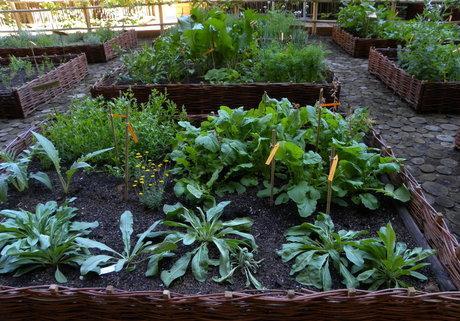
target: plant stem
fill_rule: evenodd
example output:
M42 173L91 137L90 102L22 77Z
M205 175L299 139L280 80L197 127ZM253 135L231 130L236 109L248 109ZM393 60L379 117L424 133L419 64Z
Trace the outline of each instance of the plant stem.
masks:
M130 106L128 102L126 109L125 138L125 176L124 197L124 201L128 200L129 170L129 142L130 142L128 126L129 126L129 118Z

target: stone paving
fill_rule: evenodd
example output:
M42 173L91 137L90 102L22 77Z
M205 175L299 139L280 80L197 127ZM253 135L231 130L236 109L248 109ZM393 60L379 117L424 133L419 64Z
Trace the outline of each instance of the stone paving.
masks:
M344 52L328 38L319 39L330 51L328 62L342 83L341 96L341 102L346 106L368 106L376 123L375 127L381 132L384 138L392 147L397 156L407 159L407 165L426 193L428 199L436 209L447 217L451 230L460 237L460 152L453 149L455 132L460 128L460 115L426 114L416 114L413 109L387 88L377 79L367 72L367 59L352 58ZM89 93L89 88L102 74L115 67L119 62L115 60L105 64L95 64L89 65L89 74L83 82L63 95L55 98L52 102L42 105L29 119L7 120L0 120L0 145L4 146L19 134L56 111L66 111L72 99L78 99Z
M365 106L369 108L376 127L398 157L405 158L407 166L426 192L427 198L437 211L445 215L452 231L460 237L460 151L454 150L454 140L456 132L460 127L460 115L428 114L418 114L376 78L367 72L368 64L367 59L352 58L343 51L328 38L320 39L330 51L328 61L342 85L340 99L345 106Z

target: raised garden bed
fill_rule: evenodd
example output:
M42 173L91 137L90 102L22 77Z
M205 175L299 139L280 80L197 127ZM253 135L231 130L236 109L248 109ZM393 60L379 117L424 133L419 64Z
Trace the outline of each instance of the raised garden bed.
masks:
M33 58L23 58L35 64L35 60L39 64L44 61L50 61L55 64L55 67L45 71L45 73L30 81L20 84L16 83L12 88L0 88L0 118L23 118L29 115L41 104L46 102L67 90L74 85L80 82L87 74L87 61L84 54L78 55L46 56L40 56ZM9 59L0 59L0 65L6 66L10 63Z
M381 80L384 84L390 88L418 112L441 112L456 113L460 112L460 81L441 82L422 81L409 74L397 65L397 49L384 49L372 48L369 57L369 72Z
M332 30L332 37L333 41L337 44L346 52L352 56L356 58L367 58L371 47L381 48L394 47L398 46L398 41L389 39L360 38L355 36L348 32L337 26L334 26Z
M172 285L170 290L164 290L157 279L144 279L144 262L134 271L97 277L89 276L78 280L78 273L62 269L70 278L69 287L41 285L53 282L53 273L49 269L36 274L34 280L23 276L18 278L1 277L0 306L4 311L11 311L12 321L35 317L53 311L51 319L80 318L123 319L170 319L187 320L191 319L286 320L355 320L358 314L364 319L381 319L384 312L386 319L423 320L432 319L434 312L438 320L455 320L458 316L460 292L443 292L427 293L410 288L373 291L339 289L323 292L317 292L294 283L289 275L289 268L274 255L273 251L283 243L282 233L286 228L302 221L295 213L298 209L292 204L270 208L268 201L255 196L255 190L239 195L234 194L224 197L232 202L225 214L225 220L249 214L254 220L254 235L260 246L261 256L267 261L256 276L268 287L277 290L242 290L245 281L237 277L234 284L225 286L210 282L198 283L189 272L181 281ZM78 216L86 221L99 220L101 224L91 236L117 248L121 248L117 220L119 213L127 208L133 212L135 217L134 234L141 232L154 220L163 216L160 211L146 211L137 201L137 195L131 192L128 201L122 201L118 190L121 180L102 173L78 174L72 194L78 197L75 205L80 208ZM407 170L403 169L400 174L389 176L395 185L403 182L410 190L412 197L407 209L424 234L431 247L437 250L437 256L454 284L458 288L460 284L459 244L447 228L444 220L427 202L420 187ZM353 207L344 210L334 205L331 215L337 227L345 229L368 229L373 233L383 223L390 221L398 234L398 240L405 240L412 248L414 240L405 218L387 203L369 219L369 212ZM31 210L37 202L44 202L51 198L60 199L62 195L59 189L52 192L33 184L27 194L13 194L5 206L9 208L19 206ZM383 156L395 156L376 132L372 132L368 138L371 145L381 148ZM30 138L30 130L11 146L27 145ZM177 200L168 187L165 203L170 204ZM333 279L334 287L341 287L339 280ZM56 184L56 177L51 172L52 181ZM424 272L432 280L433 274ZM425 289L431 292L435 287ZM25 303L29 309L23 309Z
M11 55L19 57L38 55L53 55L76 54L84 53L86 55L88 63L97 63L106 62L116 57L120 49L127 49L137 47L137 38L135 30L127 30L112 39L101 44L88 44L68 45L48 47L34 47L33 50L30 48L0 48L0 57L7 57Z
M45 73L30 81L20 84L13 84L13 88L3 88L0 92L0 103L1 101L0 117L5 118L23 118L29 115L41 104L46 102L67 90L74 85L80 82L87 74L87 62L84 54L78 55L46 56L40 56L33 58L22 58L35 64L35 60L39 65L42 61L50 61L55 64L55 67L45 71ZM0 59L0 64L6 66L10 63L8 59Z
M96 97L100 96L110 99L119 97L121 93L132 91L136 99L140 102L146 102L154 89L167 94L169 99L173 101L179 106L185 106L186 110L189 115L205 115L217 111L220 106L226 106L235 107L244 106L248 108L254 108L259 104L261 96L266 93L271 97L279 99L283 98L287 98L291 101L301 105L312 104L317 100L321 89L324 91L324 97L327 102L333 102L333 92L338 99L340 92L340 83L334 79L333 73L329 72L326 83L257 83L217 85L213 84L158 84L136 85L118 84L118 76L125 72L124 67L119 67L110 74L103 77L91 87L91 96Z

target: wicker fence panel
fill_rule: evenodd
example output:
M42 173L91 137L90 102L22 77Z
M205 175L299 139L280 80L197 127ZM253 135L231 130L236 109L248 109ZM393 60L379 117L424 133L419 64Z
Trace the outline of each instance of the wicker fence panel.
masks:
M66 62L60 64L45 74L34 79L16 88L0 93L0 118L23 118L29 115L41 104L48 101L67 90L74 85L80 82L87 74L87 62L84 54L77 55L53 56L46 57L57 63L63 60ZM37 86L44 85L56 82L58 83L49 88L41 90L36 90ZM8 64L8 59L0 59L0 64ZM42 56L34 58L39 62L45 58ZM33 60L30 57L24 59ZM11 97L7 101L7 95Z
M0 287L0 307L10 321L27 319L34 320L40 315L40 320L177 320L291 320L390 320L398 321L435 320L457 321L460 314L460 292L426 293L401 289L394 289L370 292L359 290L339 290L319 292L305 290L297 292L276 290L231 292L203 295L191 295L171 294L165 291L132 292L107 288L74 289L54 286L38 286L40 287L19 288Z
M97 63L106 62L114 58L118 55L118 49L129 49L137 46L137 37L134 30L129 30L122 33L116 37L103 44L94 44L72 45L49 47L39 47L31 49L32 48L0 48L0 57L7 57L11 55L19 57L38 55L54 55L77 54L85 53L89 63Z
M339 45L346 52L356 58L367 58L371 47L381 48L396 47L399 43L398 41L389 39L385 39L363 38L356 37L344 30L337 26L334 26L332 30L332 37L333 41Z
M220 106L238 107L243 106L249 108L257 107L263 94L267 93L270 97L279 99L283 98L287 98L291 101L302 105L315 103L319 96L320 90L323 89L326 101L333 101L333 93L338 98L340 94L340 84L333 80L333 73L329 74L327 83L322 84L304 83L259 83L218 85L206 84L177 84L155 85L118 85L116 77L125 72L122 66L110 74L103 77L91 88L91 93L93 97L102 96L106 98L116 98L123 92L131 90L138 101L142 102L146 102L151 94L152 90L157 90L168 94L168 98L175 102L179 106L184 105L189 115L205 115L217 111Z
M437 112L460 113L460 82L431 82L419 80L409 74L395 63L397 56L397 49L380 49L372 48L369 57L369 72L377 77L403 99L407 102L418 112Z

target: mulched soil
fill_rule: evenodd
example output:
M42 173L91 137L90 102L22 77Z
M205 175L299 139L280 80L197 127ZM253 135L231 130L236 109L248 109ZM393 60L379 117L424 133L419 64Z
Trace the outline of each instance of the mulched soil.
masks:
M105 243L116 250L122 251L121 234L119 228L119 217L126 210L130 210L134 217L134 235L143 232L155 221L164 217L162 210L153 211L146 208L138 201L135 193L131 191L129 201L122 201L120 192L122 179L109 176L104 172L79 173L75 176L71 196L77 197L72 206L79 208L78 215L74 220L85 221L98 221L100 225L88 237ZM252 232L259 247L257 258L264 259L256 276L267 289L299 289L305 287L295 282L294 278L289 275L290 264L284 264L275 252L284 242L283 233L286 229L302 222L294 204L270 207L267 199L261 199L256 196L256 190L252 190L242 195L229 195L224 199L232 201L223 214L224 220L245 216L251 217L254 221ZM369 230L372 236L384 224L391 222L398 236L398 240L406 242L411 247L416 246L390 202L382 202L384 207L377 211L371 212L359 207L341 208L333 205L332 217L337 229ZM164 287L159 277L145 278L146 262L136 267L136 271L106 274L102 276L92 274L81 278L78 269L62 268L69 281L65 285L71 287L104 287L111 285L117 288L129 290L162 290ZM15 209L20 208L33 211L37 204L52 200L60 202L64 200L54 173L50 173L56 189L52 192L39 185L32 183L28 191L20 194L11 190L8 202L2 205L1 209ZM239 273L234 279L234 284L217 284L211 280L211 276L219 275L216 267L206 282L200 283L195 280L190 270L180 279L175 281L170 288L172 292L187 293L205 293L244 290L245 280ZM19 287L57 283L54 279L54 268L41 270L19 277L8 275L0 275L0 285ZM428 283L412 283L417 289L437 291L432 272L426 268L423 273L429 277ZM164 202L166 204L173 204L178 201L169 185ZM159 267L164 269L170 268L174 258L165 260ZM334 288L344 288L337 276L334 276ZM315 217L311 217L307 220L312 222Z
M19 87L26 83L35 79L47 73L47 72L53 68L45 68L45 70L38 72L33 66L33 72L27 76L26 71L22 70L12 76L10 69L4 66L0 66L0 76L6 74L10 74L10 83L5 83L0 79L0 91L5 91L9 90L13 88Z

